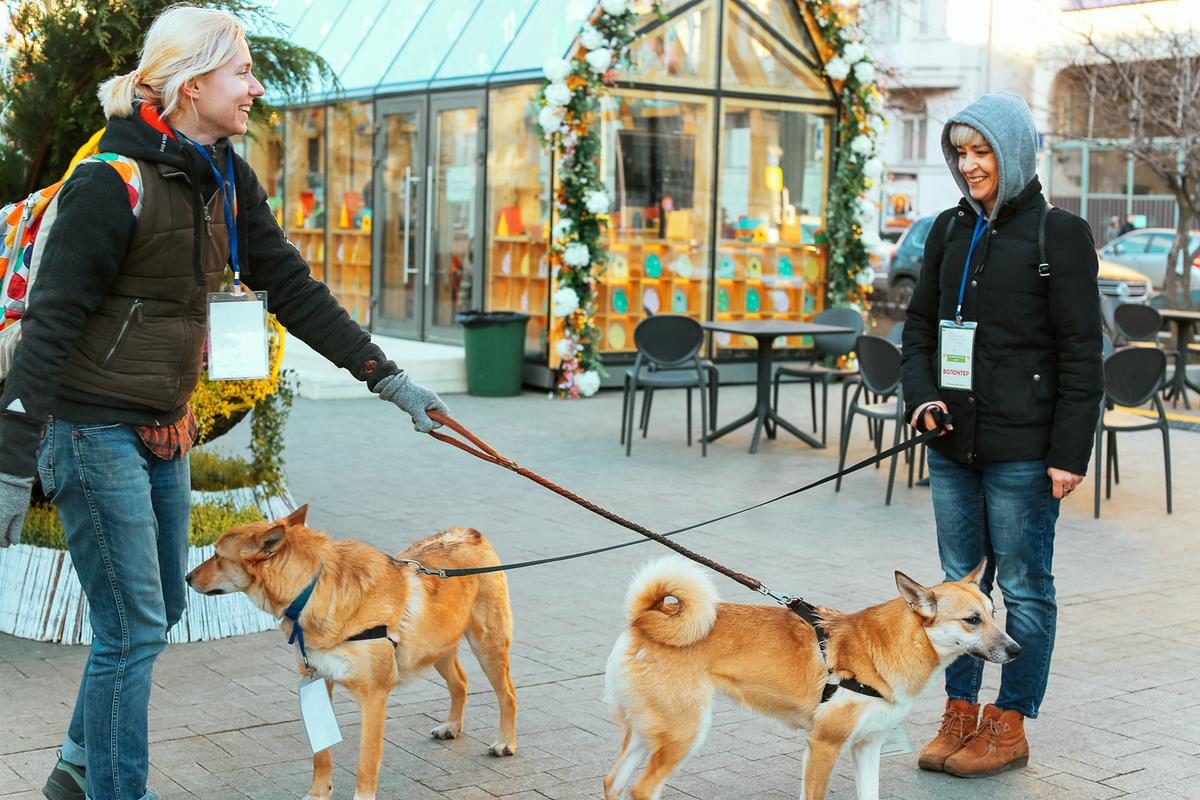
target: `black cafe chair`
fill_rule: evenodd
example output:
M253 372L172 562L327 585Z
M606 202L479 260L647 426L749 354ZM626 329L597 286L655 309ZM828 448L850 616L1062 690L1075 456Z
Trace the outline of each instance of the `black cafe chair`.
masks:
M704 342L704 330L697 321L689 317L673 315L657 315L641 320L633 332L636 351L634 365L625 372L622 415L621 442L626 446L626 456L630 455L634 429L634 414L638 389L644 389L644 409L649 403L653 389L687 388L687 440L690 447L692 436L692 388L700 388L700 438L703 457L706 453L709 426L708 397L713 381L698 354ZM642 428L644 437L650 416L644 410Z
M1160 429L1163 442L1164 468L1167 514L1172 513L1172 488L1170 454L1169 425L1159 391L1165 379L1166 355L1161 349L1126 347L1115 351L1104 360L1104 401L1096 429L1094 479L1094 517L1100 517L1100 487L1102 450L1105 460L1105 498L1111 498L1112 484L1120 481L1116 434ZM1116 406L1135 409L1149 405L1154 409L1155 417L1148 417L1120 410Z
M822 396L820 433L822 444L827 442L828 384L835 380L844 380L857 376L857 370L840 369L826 366L821 362L827 357L834 359L848 354L853 350L857 337L863 333L864 325L861 313L849 308L833 308L821 312L812 319L813 323L850 328L854 332L841 334L813 334L814 355L810 363L798 365L782 365L776 368L773 377L772 409L778 412L780 383L807 383L810 388L810 397L814 433L818 431L816 395L816 387L820 383Z
M865 416L869 422L876 423L874 442L877 454L882 450L883 424L891 420L894 424L893 446L899 445L901 438L907 436L901 380L901 352L897 346L883 337L872 335L861 335L855 342L860 378L843 420L838 470L844 470L854 417L858 415ZM890 460L889 475L884 505L891 505L897 462L894 454ZM883 399L872 402L859 402L867 399L864 393ZM835 482L835 491L840 491L841 477Z

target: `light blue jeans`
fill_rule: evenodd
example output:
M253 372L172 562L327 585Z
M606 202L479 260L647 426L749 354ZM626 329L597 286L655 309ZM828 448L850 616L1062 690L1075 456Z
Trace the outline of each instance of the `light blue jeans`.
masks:
M154 660L165 646L167 631L181 618L186 602L185 576L190 514L190 477L187 457L163 461L150 453L131 425L76 424L53 419L48 422L39 450L39 475L45 492L55 505L66 530L69 550L89 605L93 640L62 753L66 761L85 767L89 800L141 800L147 796L148 748L148 712Z
M980 589L990 596L994 580L999 585L1006 608L1005 630L1023 648L1020 656L1002 666L1001 685L995 706L1035 718L1045 694L1056 629L1057 603L1052 569L1053 541L1061 502L1052 496L1052 485L1042 460L962 464L929 450L930 479L941 563L947 580L958 580L973 570L986 555L989 564ZM981 683L984 661L963 655L946 670L947 697L976 703Z

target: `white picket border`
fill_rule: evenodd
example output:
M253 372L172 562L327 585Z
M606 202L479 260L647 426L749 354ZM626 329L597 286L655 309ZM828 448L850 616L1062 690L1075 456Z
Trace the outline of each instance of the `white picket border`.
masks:
M68 552L27 545L16 545L0 550L0 632L23 638L71 645L91 643L92 633L88 619L88 605ZM276 629L279 620L262 611L243 594L204 596L189 590L187 607L181 620L168 633L168 643L198 642ZM269 496L254 487L221 491L192 491L192 504L230 502L237 508L256 507L270 520L295 510L295 503L285 487L280 494ZM213 554L214 546L190 547L187 562L189 571Z

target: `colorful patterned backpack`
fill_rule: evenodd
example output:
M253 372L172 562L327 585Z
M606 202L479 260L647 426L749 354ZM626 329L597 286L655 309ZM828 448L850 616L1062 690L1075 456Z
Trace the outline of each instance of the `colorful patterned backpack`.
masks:
M59 191L78 164L90 160L106 163L120 175L128 189L131 206L135 217L140 213L142 202L142 181L137 161L112 153L95 153L94 146L97 136L81 149L62 180L32 193L23 200L9 204L0 209L0 273L3 279L0 285L0 380L6 377L11 367L13 354L20 336L21 321L27 306L30 291L36 278L40 261L39 234L50 230L57 213L56 199ZM91 146L93 154L83 154Z

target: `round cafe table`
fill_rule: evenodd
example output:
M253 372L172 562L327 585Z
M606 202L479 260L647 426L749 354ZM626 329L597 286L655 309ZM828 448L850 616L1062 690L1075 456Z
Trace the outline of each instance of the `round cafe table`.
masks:
M770 395L774 340L780 336L799 336L821 334L843 334L855 332L851 328L785 320L729 320L700 323L706 330L751 336L757 343L756 401L754 409L736 420L710 433L707 440L711 442L751 422L755 423L750 449L751 454L757 452L764 424L768 420L781 429L785 430L815 448L820 449L825 446L783 418L771 408Z
M1182 398L1185 408L1191 409L1186 390L1190 388L1200 392L1200 387L1188 380L1186 369L1188 353L1188 345L1191 340L1193 326L1200 322L1200 311L1164 308L1159 310L1163 319L1170 321L1174 327L1177 347L1175 372L1171 384L1167 389L1166 398L1174 402Z

